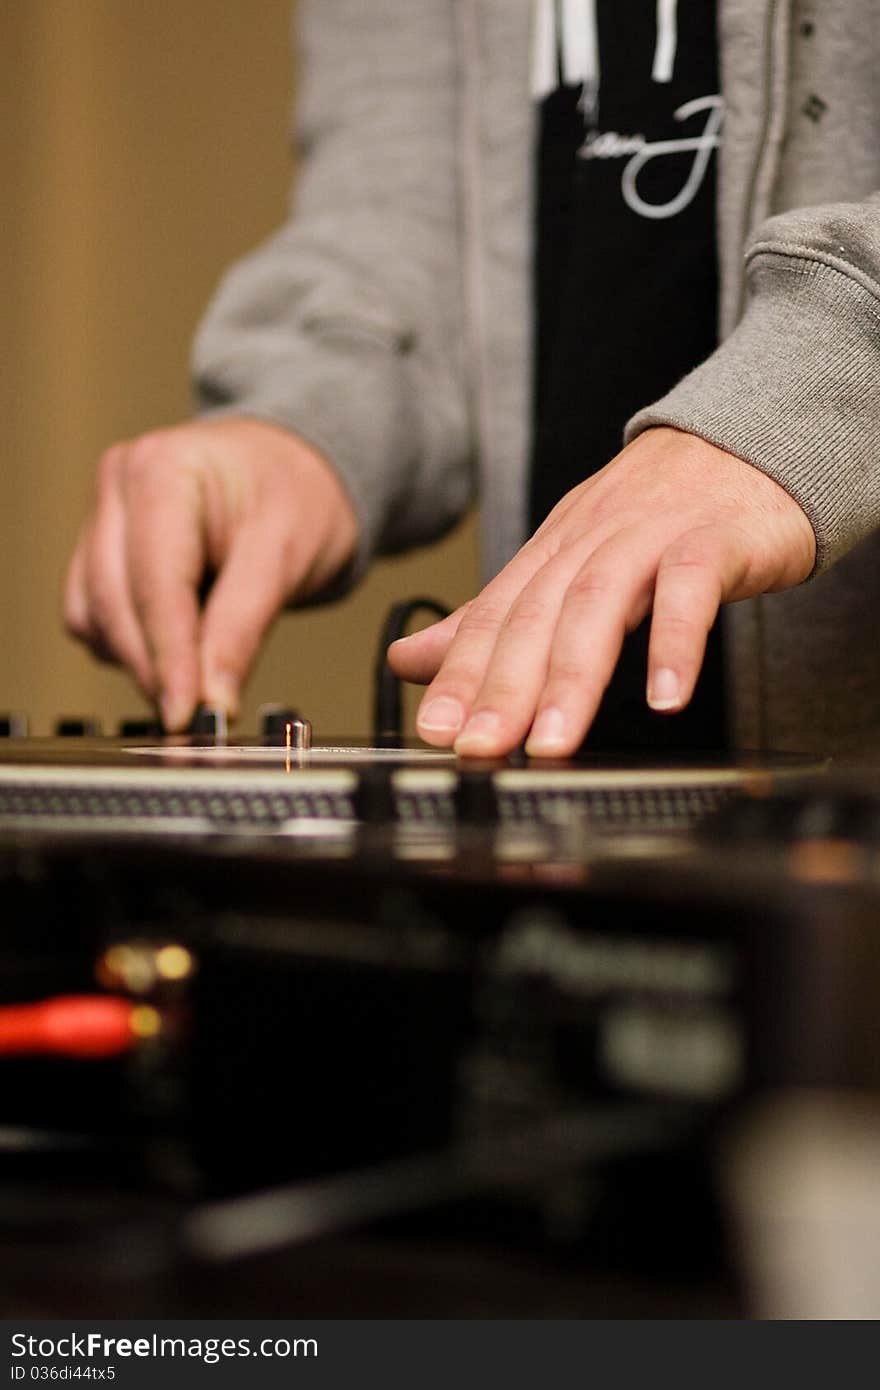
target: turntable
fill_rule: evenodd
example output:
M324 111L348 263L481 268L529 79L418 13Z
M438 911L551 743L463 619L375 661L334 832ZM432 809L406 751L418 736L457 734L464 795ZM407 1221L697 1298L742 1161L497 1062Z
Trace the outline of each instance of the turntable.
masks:
M280 1260L279 1275L319 1317L336 1307L315 1272L355 1227L380 1236L351 1304L369 1317L407 1309L407 1279L382 1292L389 1251L422 1274L420 1310L453 1317L468 1306L463 1283L438 1296L433 1275L450 1226L487 1255L495 1285L481 1296L496 1317L523 1310L505 1280L511 1251L542 1278L541 1315L589 1316L607 1304L607 1282L639 1271L644 1311L661 1311L672 1287L683 1291L678 1309L738 1307L738 1270L725 1233L717 1156L723 1136L760 1095L805 1086L879 1088L876 852L840 856L855 825L850 798L846 834L820 807L843 805L823 758L755 755L665 763L587 756L564 763L512 758L481 764L413 745L392 731L368 741L312 738L308 722L286 707L269 708L255 737L233 737L211 710L185 738L130 723L111 738L83 719L35 740L10 718L0 748L0 871L6 923L0 944L0 1065L4 1082L0 1174L3 1280L49 1314L62 1306L32 1262L34 1250L93 1282L92 1307L132 1313L246 1308L254 1260ZM48 1047L38 1011L68 999L116 1001L132 1026L120 1046L86 1056L81 1020ZM165 1305L133 1275L122 1289L113 1255L123 1231L134 1252L187 1298Z
M213 832L297 836L366 824L391 827L468 825L484 827L577 825L594 833L692 829L736 794L760 795L822 769L823 759L755 754L651 763L631 755L612 760L591 754L573 761L528 760L521 754L492 762L465 761L390 733L373 740L312 740L310 723L291 709L274 705L261 710L261 731L255 738L231 739L221 712L201 709L188 736L163 737L154 725L125 722L117 738L100 737L95 720L60 720L55 739L30 739L22 735L23 721L5 718L7 736L0 744L0 828L53 829L108 834L208 834Z

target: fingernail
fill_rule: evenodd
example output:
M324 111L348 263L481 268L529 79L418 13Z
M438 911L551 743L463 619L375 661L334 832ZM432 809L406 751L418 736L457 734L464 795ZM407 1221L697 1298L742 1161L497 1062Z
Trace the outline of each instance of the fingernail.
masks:
M565 741L567 721L562 711L554 707L548 707L537 715L525 745L526 752L531 755L538 755L549 752L556 752Z
M490 749L496 740L501 724L501 717L496 711L484 710L475 714L470 718L456 741L455 747L457 752L479 752Z
M647 697L647 702L652 709L660 711L676 708L680 703L680 683L677 674L669 668L661 668L653 673L649 685Z
M417 723L420 728L434 732L456 732L460 727L464 718L464 711L458 700L447 696L440 696L431 700L418 712Z
M238 713L238 707L239 695L237 682L230 676L223 672L215 672L210 674L206 673L203 682L203 689L204 701L207 705L222 708L228 716L233 717Z

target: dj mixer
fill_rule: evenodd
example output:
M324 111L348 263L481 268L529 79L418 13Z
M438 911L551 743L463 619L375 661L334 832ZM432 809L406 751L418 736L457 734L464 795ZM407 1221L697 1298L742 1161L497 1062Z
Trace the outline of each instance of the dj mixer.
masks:
M185 738L130 722L118 737L101 737L93 721L67 720L51 739L31 739L11 716L0 727L0 857L5 923L0 940L0 1250L0 1270L13 1302L48 1312L189 1313L208 1307L230 1313L283 1308L284 1291L295 1278L300 1309L333 1316L341 1279L359 1315L590 1316L600 1311L741 1314L750 1297L731 1238L727 1155L765 1096L880 1090L880 1047L874 1022L880 995L880 778L840 772L823 757L749 755L652 763L636 757L468 762L387 734L372 741L313 738L308 720L280 705L263 710L257 736L235 738L209 709ZM468 1269L486 1271L477 1304Z

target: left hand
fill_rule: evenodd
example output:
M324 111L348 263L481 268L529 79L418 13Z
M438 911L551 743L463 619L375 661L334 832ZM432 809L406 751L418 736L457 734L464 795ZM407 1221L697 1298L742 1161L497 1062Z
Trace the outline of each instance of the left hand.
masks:
M391 645L387 659L401 678L429 685L416 718L422 739L466 756L501 757L527 737L526 752L535 756L569 756L577 750L588 731L618 659L624 637L652 611L646 698L651 708L672 713L688 704L700 671L708 632L722 604L794 586L809 576L815 562L815 534L802 508L779 484L753 466L693 435L666 427L646 430L600 471L569 492L507 566L475 598L441 622Z

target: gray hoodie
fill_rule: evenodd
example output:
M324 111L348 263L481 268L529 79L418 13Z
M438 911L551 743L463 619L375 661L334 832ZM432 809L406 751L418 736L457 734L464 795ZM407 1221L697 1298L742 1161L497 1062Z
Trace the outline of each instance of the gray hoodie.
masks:
M298 0L298 33L302 70L297 128L302 157L291 222L227 274L196 338L195 372L203 408L274 419L308 439L334 463L351 494L364 529L359 569L373 553L424 542L451 526L478 489L482 502L486 573L496 571L524 540L531 339L530 271L534 121L528 90L532 0ZM816 530L818 557L813 578L797 589L726 609L737 741L746 747L854 749L880 735L880 642L870 636L880 613L880 315L880 0L719 0L719 35L726 116L718 186L723 343L705 364L628 424L627 438L661 422L696 432L777 479L801 504Z

